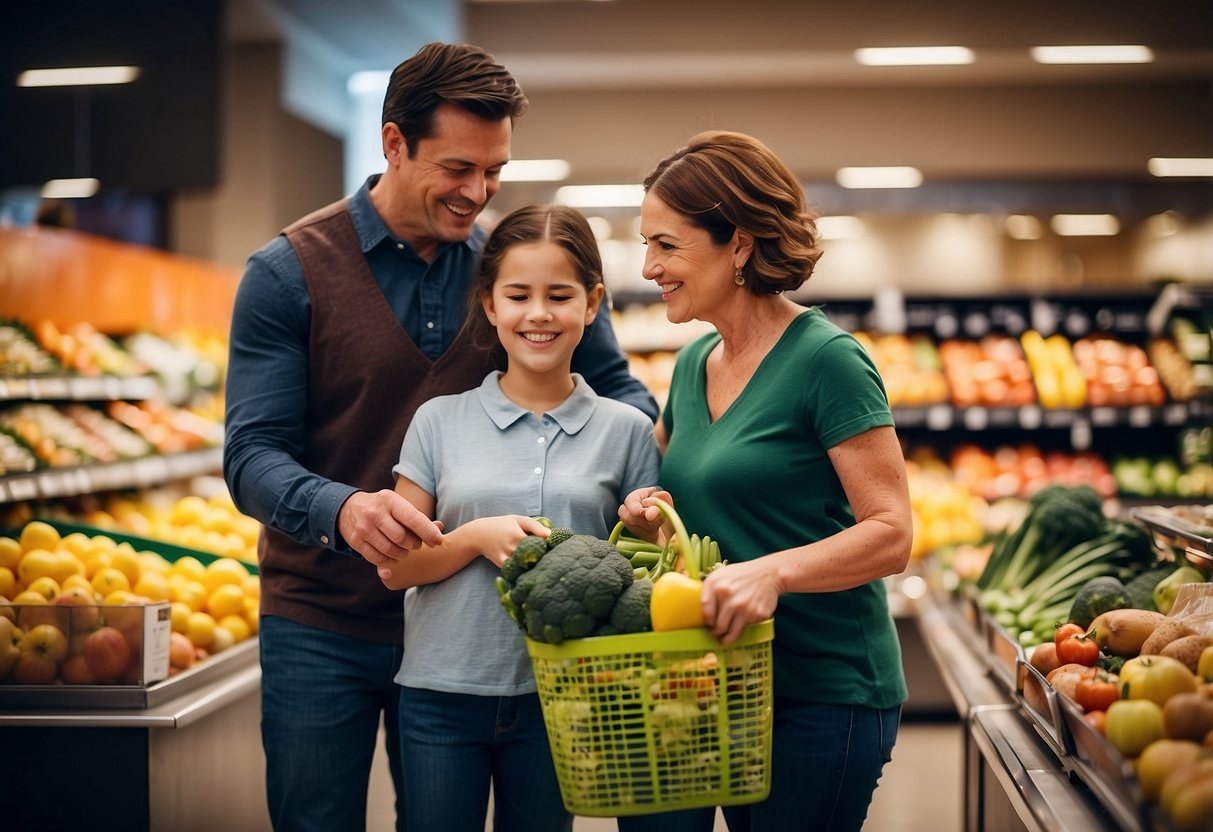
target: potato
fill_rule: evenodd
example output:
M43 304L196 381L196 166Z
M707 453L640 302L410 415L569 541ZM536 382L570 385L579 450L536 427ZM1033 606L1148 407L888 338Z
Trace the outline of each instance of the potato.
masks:
M1029 661L1030 665L1045 677L1060 666L1060 662L1057 657L1056 646L1054 642L1046 642L1036 646L1032 651Z
M1055 690L1071 699L1075 699L1077 685L1083 675L1092 669L1087 666L1075 663L1068 663L1060 666L1047 675L1046 679Z
M1168 618L1159 624L1141 646L1140 655L1153 655L1162 654L1164 648L1172 642L1178 639L1196 634L1196 631L1180 620Z
M1193 673L1197 673L1201 654L1206 647L1213 646L1213 637L1196 634L1184 636L1172 641L1161 650L1161 655L1177 659L1188 667Z
M1128 658L1139 655L1143 644L1160 624L1170 619L1160 613L1153 611L1130 609L1117 609L1099 615L1092 623L1091 628L1099 645L1104 652Z

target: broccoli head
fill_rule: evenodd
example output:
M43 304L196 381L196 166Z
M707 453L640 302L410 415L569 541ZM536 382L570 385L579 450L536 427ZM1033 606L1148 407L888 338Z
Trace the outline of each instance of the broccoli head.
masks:
M653 585L648 578L634 579L631 585L625 588L617 600L611 613L610 622L618 633L626 633L647 632L652 630L650 607Z
M617 598L633 581L633 566L609 542L585 535L574 535L547 552L535 567L519 576L509 596L521 613L526 632L533 640L551 643L590 636L599 624L608 622Z
M534 535L526 535L516 546L510 557L504 562L501 568L501 574L509 584L513 585L521 574L529 570L535 566L548 550L548 545L544 538Z
M566 527L554 527L551 531L549 536L546 541L548 550L553 548L573 536L574 532L570 529Z

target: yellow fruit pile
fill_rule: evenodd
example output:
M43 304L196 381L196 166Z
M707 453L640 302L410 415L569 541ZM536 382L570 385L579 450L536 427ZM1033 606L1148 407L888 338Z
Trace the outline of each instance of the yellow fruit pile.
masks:
M930 453L919 451L906 461L914 531L911 558L923 557L946 545L962 543L975 543L981 540L985 532L983 523L988 503L957 481L946 464Z
M240 561L225 556L204 565L200 559L188 555L171 562L156 551L137 551L127 542L118 543L104 533L90 536L76 531L63 537L52 525L35 520L25 524L18 539L0 537L0 605L52 605L62 593L87 593L94 604L123 605L170 601L172 630L187 636L195 648L212 654L257 634L260 582Z
M105 504L104 509L92 512L84 517L89 524L104 529L118 529L137 535L250 563L257 563L256 547L261 525L256 520L241 513L225 492L206 499L196 495L184 496L168 507L157 507L145 500L125 497L111 497Z

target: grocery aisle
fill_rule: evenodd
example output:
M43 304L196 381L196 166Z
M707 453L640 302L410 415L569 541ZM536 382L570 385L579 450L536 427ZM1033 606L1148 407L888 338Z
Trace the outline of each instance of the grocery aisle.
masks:
M892 762L886 768L865 826L865 832L952 832L961 828L963 729L959 721L910 721L903 724ZM367 832L387 832L393 828L391 808L381 797L391 792L385 759L379 754L372 775ZM574 821L574 832L615 832L614 819L579 818ZM722 832L727 828L719 814L715 831ZM492 829L491 822L486 825L486 832Z

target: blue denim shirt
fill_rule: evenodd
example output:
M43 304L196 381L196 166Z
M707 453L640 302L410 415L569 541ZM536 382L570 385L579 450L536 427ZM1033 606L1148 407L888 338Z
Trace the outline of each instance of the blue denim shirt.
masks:
M349 551L337 533L336 518L341 505L357 488L312 473L296 462L308 440L301 415L306 410L311 303L298 259L285 236L281 235L250 256L237 292L231 325L226 393L224 477L239 509L302 543ZM464 322L466 289L486 236L478 226L469 241L443 244L428 264L405 242L393 238L372 205L369 191L379 177L371 176L349 200L350 215L371 271L404 329L429 358L437 359L451 343ZM628 373L627 360L618 345L605 303L574 354L572 370L581 374L598 394L632 404L655 420L659 409L645 385Z

